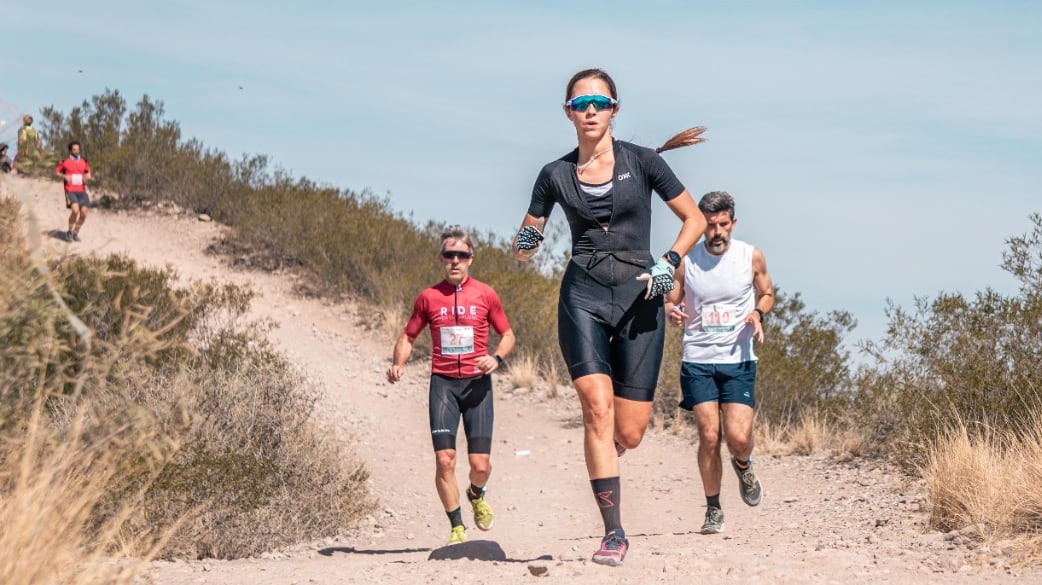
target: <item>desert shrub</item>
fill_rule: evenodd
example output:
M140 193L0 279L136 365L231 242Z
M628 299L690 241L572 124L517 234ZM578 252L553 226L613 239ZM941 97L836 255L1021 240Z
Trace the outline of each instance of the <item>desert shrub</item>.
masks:
M201 284L179 289L172 270L143 268L125 257L67 258L51 263L49 275L41 272L29 259L18 234L17 205L0 198L0 234L5 234L0 254L0 501L20 507L0 509L7 526L28 527L31 520L17 514L70 514L82 538L69 540L75 548L109 534L82 550L91 554L122 552L151 556L243 556L305 539L336 535L364 515L371 504L366 488L367 472L313 417L315 391L266 341L263 324L246 320L251 293L238 287ZM89 346L73 333L64 314L46 288L48 283L56 287L73 312L94 331ZM86 500L49 497L46 485L83 494ZM57 477L25 478L25 468L50 473L61 466ZM0 539L25 539L9 530ZM69 513L67 505L86 507Z
M161 425L178 429L183 413L192 413L180 439L183 445L152 484L142 505L141 525L172 526L179 517L191 518L179 524L162 553L163 557L236 558L253 555L289 544L334 535L369 512L372 503L366 489L367 471L347 454L344 445L316 426L312 416L316 391L301 376L270 351L233 347L249 340L223 337L210 348L220 357L206 363L198 363L191 369L166 370L133 396L138 402L153 405Z
M26 253L18 218L18 206L11 200L0 196L0 549L12 553L0 556L0 582L17 585L68 584L125 584L134 582L165 541L166 532L160 527L144 527L130 533L128 520L137 513L142 493L126 481L131 476L139 487L148 486L173 449L173 445L159 434L148 414L127 405L108 417L93 402L65 394L71 381L89 379L113 367L113 354L89 355L68 326L67 316L46 289L44 279ZM131 355L147 356L157 345L145 335L126 341L135 348ZM140 553L137 560L116 564L108 562L113 553L130 548ZM115 501L110 495L117 490L127 496Z
M1036 366L1042 358L1042 295L1038 292L1042 279L1042 216L1032 215L1033 233L1009 239L1003 266L1021 282L1020 294L1007 297L989 288L968 297L959 293L944 293L933 299L918 298L912 311L891 305L888 309L889 325L884 340L864 345L874 362L873 367L858 374L858 411L875 449L892 454L913 473L922 467L934 441L956 422L963 424L972 437L993 428L1021 428L1038 404L1042 403L1042 371Z

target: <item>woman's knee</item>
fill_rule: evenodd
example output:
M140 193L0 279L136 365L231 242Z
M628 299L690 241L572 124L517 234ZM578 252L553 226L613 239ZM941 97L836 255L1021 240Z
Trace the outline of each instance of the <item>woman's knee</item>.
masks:
M616 439L621 445L627 449L634 449L639 446L646 431L646 426L633 425L619 428L616 431Z

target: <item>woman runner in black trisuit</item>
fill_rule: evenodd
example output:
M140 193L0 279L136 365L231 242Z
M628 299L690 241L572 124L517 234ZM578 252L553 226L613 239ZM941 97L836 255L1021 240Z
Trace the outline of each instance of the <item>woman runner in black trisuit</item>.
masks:
M619 512L619 454L640 444L649 420L661 361L664 336L663 294L672 289L673 270L702 235L706 223L695 202L657 152L701 142L701 127L678 134L657 150L612 139L611 120L620 111L616 87L609 75L598 68L576 72L567 85L565 112L576 128L578 148L545 166L536 180L530 206L513 244L517 258L529 260L538 247L546 221L556 203L565 211L572 237L572 258L563 277L558 308L558 340L583 409L585 457L592 488L605 524L605 536L592 561L610 565L621 565L628 547ZM669 251L656 261L650 251L651 190L655 191L684 224Z

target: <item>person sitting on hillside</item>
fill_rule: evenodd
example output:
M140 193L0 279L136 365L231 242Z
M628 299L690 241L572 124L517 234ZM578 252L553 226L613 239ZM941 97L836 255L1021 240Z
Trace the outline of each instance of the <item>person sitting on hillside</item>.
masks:
M0 172L7 173L11 172L12 166L12 162L8 156L8 145L5 143L0 143Z
M19 174L31 174L34 170L40 156L42 149L42 142L38 133L32 126L33 120L32 116L26 114L23 118L23 124L18 133L18 148L16 162L13 168L15 168Z

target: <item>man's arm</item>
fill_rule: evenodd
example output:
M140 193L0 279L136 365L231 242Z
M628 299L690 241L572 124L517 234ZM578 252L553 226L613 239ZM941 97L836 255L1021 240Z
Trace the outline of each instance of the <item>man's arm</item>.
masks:
M756 294L756 301L754 307L764 314L768 313L774 306L774 293L772 280L767 270L765 258L759 248L754 248L752 261L753 283ZM746 317L746 324L756 324L755 336L761 344L764 340L762 318L761 313L755 310Z
M404 364L413 350L414 338L410 338L404 331L397 341L394 347L392 360L392 364L388 369L386 375L388 382L395 383L402 378L404 371Z
M483 374L488 374L498 369L500 361L493 357L498 355L501 359L505 359L513 349L516 343L516 339L511 328L501 334L499 342L494 353L491 355L480 356L476 361L476 365Z

